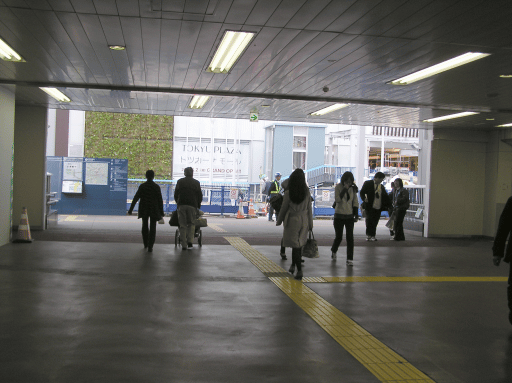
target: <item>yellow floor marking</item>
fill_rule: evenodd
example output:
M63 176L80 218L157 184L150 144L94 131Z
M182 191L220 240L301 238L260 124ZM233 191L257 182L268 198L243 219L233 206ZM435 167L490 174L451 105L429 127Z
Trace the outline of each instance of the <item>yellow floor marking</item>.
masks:
M303 283L294 279L286 271L253 248L245 241L238 237L225 237L226 240L261 271L278 287L300 307L316 322L337 342L382 382L435 383L429 377L414 367L409 362L386 346L351 319L318 295Z
M209 227L218 232L228 232L224 229L218 226L222 224L213 224L209 223L208 226Z
M84 220L78 220L77 217L79 216L75 215L71 215L67 216L64 220L65 221L82 222L84 222Z
M505 282L509 279L506 277L452 277L448 276L444 277L431 277L427 276L417 277L397 277L375 276L371 277L365 276L359 276L355 277L330 277L312 278L308 278L307 282L316 282L316 279L323 279L326 282L336 283L359 282ZM310 281L309 279L315 279Z

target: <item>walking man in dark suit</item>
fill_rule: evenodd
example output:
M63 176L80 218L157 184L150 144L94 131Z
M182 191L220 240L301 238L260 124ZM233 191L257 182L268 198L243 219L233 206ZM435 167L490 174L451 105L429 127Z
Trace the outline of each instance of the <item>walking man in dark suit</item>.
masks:
M138 218L142 218L142 235L145 250L147 248L148 252L152 252L156 236L156 225L158 221L162 219L164 215L163 206L163 201L160 187L153 181L154 177L154 171L149 169L146 173L147 181L140 185L132 201L128 214L131 216L136 203L140 200L138 211Z
M376 230L382 211L387 209L391 206L391 202L385 189L381 184L385 177L385 175L381 172L377 172L372 180L365 181L360 191L360 195L366 214L366 229L367 241L377 241L376 236Z
M188 167L184 169L184 177L177 181L174 196L177 206L180 235L182 250L193 247L193 242L195 230L195 221L198 215L198 210L201 206L203 197L199 181L195 180L193 177L193 167Z
M494 265L499 266L502 259L505 263L510 263L512 259L512 241L510 235L512 231L512 196L507 201L507 202L501 214L492 250L493 250L493 261ZM509 321L512 325L512 265L509 269L509 275L507 289L507 294L509 313ZM508 244L506 243L508 238Z

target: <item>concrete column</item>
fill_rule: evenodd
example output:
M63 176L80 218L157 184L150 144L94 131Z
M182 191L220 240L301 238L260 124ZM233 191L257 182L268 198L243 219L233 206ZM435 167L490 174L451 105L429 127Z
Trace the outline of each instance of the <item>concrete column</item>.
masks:
M47 121L47 109L40 107L16 107L16 116L14 126L14 165L13 188L13 226L17 227L23 206L28 209L28 216L31 229L44 230L46 195L45 191L46 175L46 153Z
M64 110L56 109L56 117L55 140L55 156L68 157L69 143L69 135L70 113L68 110Z
M12 222L11 200L12 184L12 174L14 131L15 101L15 86L0 86L0 246L9 242L10 238Z

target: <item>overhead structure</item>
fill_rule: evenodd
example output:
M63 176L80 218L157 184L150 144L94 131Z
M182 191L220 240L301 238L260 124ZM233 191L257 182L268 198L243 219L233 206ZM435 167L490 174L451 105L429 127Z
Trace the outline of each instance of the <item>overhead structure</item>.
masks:
M244 0L140 0L136 1L54 0L26 1L0 1L0 84L16 85L16 104L81 110L246 119L251 110L259 110L258 120L288 121L401 127L425 129L436 127L494 128L512 123L512 38L507 23L512 5L506 2L474 0L464 2L423 0L393 1ZM55 99L38 88L55 88L65 95L66 99ZM462 112L473 112L463 118L432 120ZM334 105L350 105L325 113L317 112ZM190 104L194 96L208 102Z

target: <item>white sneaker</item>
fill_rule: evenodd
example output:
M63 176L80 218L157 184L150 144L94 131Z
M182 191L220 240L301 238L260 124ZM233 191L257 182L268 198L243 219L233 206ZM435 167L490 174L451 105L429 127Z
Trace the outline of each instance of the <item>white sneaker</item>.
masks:
M366 241L370 241L372 237L371 236L367 236Z
M333 259L331 260L336 260L337 258L337 254L334 252L332 252L331 258Z
M353 261L351 260L347 260L346 263L347 266L353 266Z
M376 241L378 240L374 237L372 237L371 236L370 241Z

